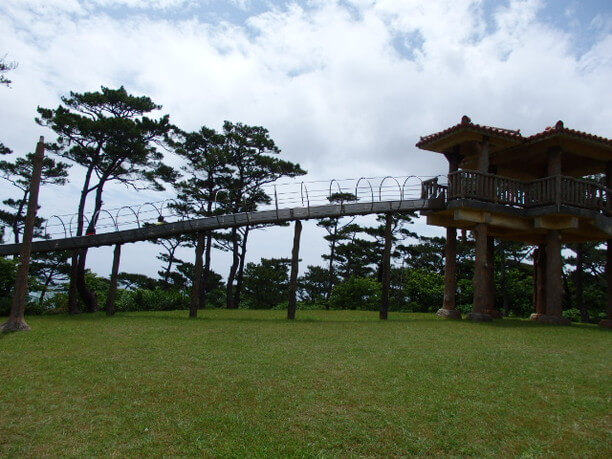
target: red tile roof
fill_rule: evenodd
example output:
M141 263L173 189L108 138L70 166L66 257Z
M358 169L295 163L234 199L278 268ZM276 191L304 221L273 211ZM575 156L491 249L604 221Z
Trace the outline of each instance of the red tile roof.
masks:
M470 118L465 115L462 118L460 123L444 130L424 137L420 137L420 141L415 145L419 148L432 141L436 140L454 132L464 129L480 132L485 135L489 135L500 136L520 140L524 139L519 130L512 130L490 126L476 124L472 123Z
M464 115L460 123L444 130L427 136L421 137L416 146L420 148L431 142L463 129L480 132L484 135L492 135L505 137L521 141L524 143L531 143L546 138L562 134L589 140L599 142L608 145L612 145L612 139L601 137L581 131L565 128L563 122L559 121L552 127L548 127L542 132L527 137L523 137L519 130L512 130L501 128L476 124L472 123L470 118Z
M547 127L544 131L535 134L525 139L525 143L531 143L531 142L561 134L577 137L602 143L609 145L612 145L612 139L607 138L572 129L566 128L565 129L563 121L559 121L552 127Z

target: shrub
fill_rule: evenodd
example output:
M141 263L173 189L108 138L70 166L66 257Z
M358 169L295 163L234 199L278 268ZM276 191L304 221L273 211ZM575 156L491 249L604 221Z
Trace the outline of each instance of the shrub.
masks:
M189 295L177 290L165 290L158 288L153 290L139 289L132 291L124 291L118 298L116 304L117 311L153 311L172 310L189 309Z
M331 308L340 309L379 310L381 299L381 284L369 278L351 277L350 279L335 286L330 297L329 302Z
M408 300L411 310L415 312L433 312L440 308L443 302L444 288L444 280L443 275L435 272L417 269L407 271L404 283L404 292Z

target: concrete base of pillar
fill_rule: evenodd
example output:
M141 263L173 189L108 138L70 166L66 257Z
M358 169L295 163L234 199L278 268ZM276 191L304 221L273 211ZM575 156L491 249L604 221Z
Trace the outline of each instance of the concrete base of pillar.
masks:
M503 317L503 315L500 311L493 309L489 309L485 311L485 313L490 315L493 319L499 319Z
M441 317L458 320L462 319L461 312L456 309L448 309L442 308L437 311L436 315Z
M493 320L493 319L490 314L486 313L472 312L467 315L467 319L472 321L479 322L489 322Z
M612 319L604 319L599 322L599 326L605 328L612 328Z
M542 315L536 320L541 323L542 323L558 325L570 325L571 323L572 322L568 319L563 317L548 315Z
M543 315L539 313L532 313L529 318L531 320L535 321L539 320L539 318Z

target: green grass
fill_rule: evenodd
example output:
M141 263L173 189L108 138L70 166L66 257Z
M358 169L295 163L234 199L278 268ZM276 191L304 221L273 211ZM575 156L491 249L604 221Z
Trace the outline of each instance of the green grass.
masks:
M388 322L379 322L375 312L299 311L296 322L285 321L285 311L247 311L205 310L197 320L188 320L186 311L157 313L125 313L109 319L102 315L28 317L32 331L0 336L0 456L159 456L190 455L224 457L333 457L428 455L611 457L612 333L593 326L554 327L509 318L491 324L446 321L427 314L392 314Z

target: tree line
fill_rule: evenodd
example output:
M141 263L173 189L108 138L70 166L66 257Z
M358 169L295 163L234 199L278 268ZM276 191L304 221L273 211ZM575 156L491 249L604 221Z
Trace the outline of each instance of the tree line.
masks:
M176 197L170 206L178 216L203 217L253 211L271 200L263 186L284 177L296 177L307 173L297 164L279 158L281 152L265 128L226 121L220 131L203 126L192 133L171 124L169 115L150 116L162 108L146 96L133 96L122 87L115 89L102 87L100 91L69 94L56 109L39 107L36 122L55 131L56 141L48 143L42 178L43 186L64 185L68 179L69 167L79 167L84 174L76 207L76 236L94 233L103 207L104 191L112 184L121 184L136 191L174 189ZM289 259L263 259L258 263L245 263L249 236L258 227L248 226L221 231L209 231L151 241L160 247L161 270L157 279L134 273L115 273L107 280L87 270L87 248L67 253L35 254L31 270L29 313L54 311L95 312L103 304L111 315L115 310L190 309L193 315L202 307L253 308L287 307ZM323 266L308 266L298 281L300 306L314 308L379 309L384 237L384 216L373 226L365 226L353 217L319 219L329 251L322 256ZM413 214L394 214L392 223L392 246L391 297L392 310L435 312L443 302L444 239L419 236L410 230ZM598 244L577 244L569 247L565 273L566 313L584 321L598 318L605 305L604 256ZM508 315L525 316L532 312L532 280L531 247L498 240L495 265L498 308ZM12 192L3 201L0 223L10 229L15 243L20 242L32 168L32 153L0 163L0 176L12 185ZM458 308L471 309L473 264L473 242L465 235L459 243L458 270ZM0 309L7 313L16 260L0 259L2 279ZM228 251L233 256L229 271L224 277L212 270L212 248ZM194 263L179 259L176 255L178 247L192 247ZM329 202L350 202L357 198L348 192L328 195ZM163 154L171 152L181 158L183 165L178 170L169 166ZM11 158L12 151L0 143L0 155ZM44 220L37 219L37 236L42 237Z

